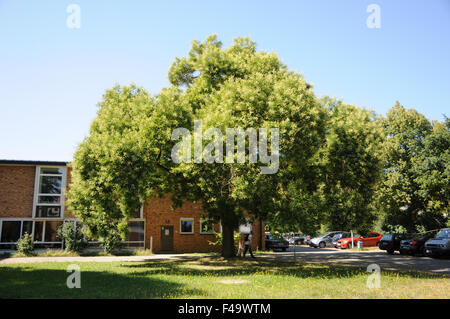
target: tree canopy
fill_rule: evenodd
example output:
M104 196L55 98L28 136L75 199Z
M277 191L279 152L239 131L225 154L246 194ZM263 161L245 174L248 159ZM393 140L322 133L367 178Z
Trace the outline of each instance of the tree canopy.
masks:
M223 249L225 257L233 255L233 231L243 219L246 213L259 218L282 208L281 202L286 200L288 184L309 177L304 172L324 140L326 113L313 93L310 85L297 73L289 70L279 59L276 54L257 51L255 43L246 38L237 38L230 47L224 49L214 34L201 43L194 41L187 57L177 58L169 72L170 87L164 89L153 98L142 89L134 87L118 87L108 90L99 106L98 114L91 127L90 134L80 145L73 162L73 184L69 195L72 211L95 233L106 237L110 225L122 225L141 202L150 197L171 193L175 204L182 205L182 200L199 201L209 218L220 220L223 226ZM235 152L233 163L216 161L212 163L194 161L175 163L170 156L172 148L178 142L171 139L171 134L175 128L186 128L193 133L195 121L201 121L203 129L216 127L223 133L229 128L279 129L279 165L275 174L261 174L262 148L257 147L258 160L255 164L249 160L249 152L246 152L244 163L239 163ZM212 139L205 138L199 139L204 152L209 151L207 147L217 136ZM224 136L218 137L224 145L226 141ZM194 154L194 141L191 145Z
M289 70L276 54L256 50L256 43L247 38L238 38L225 49L215 34L203 42L193 41L187 56L175 59L168 73L170 85L154 95L134 85L113 87L105 92L88 136L79 144L72 163L72 181L68 195L70 208L86 227L90 236L111 242L127 233L127 221L146 199L170 195L176 208L186 201L201 203L206 218L223 224L223 256L234 256L233 232L246 217L261 218L279 229L315 232L322 226L335 230L370 231L376 220L383 216L386 230L400 226L411 231L441 227L448 221L450 168L449 159L449 121L431 123L415 110L405 110L398 102L383 119L372 112L327 97L320 99L315 96L312 88L299 73ZM242 157L240 142L246 151Z

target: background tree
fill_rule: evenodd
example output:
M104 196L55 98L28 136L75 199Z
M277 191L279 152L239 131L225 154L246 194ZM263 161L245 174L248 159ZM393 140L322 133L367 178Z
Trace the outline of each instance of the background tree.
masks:
M387 137L384 147L385 158L384 179L380 189L379 203L385 214L383 228L389 232L401 227L410 232L420 231L439 228L444 226L447 218L443 212L448 212L448 194L449 184L448 174L449 168L448 145L448 127L438 123L433 126L424 116L413 109L407 110L397 102L395 106L390 110L383 122Z
M322 161L323 176L324 180L321 189L323 200L323 220L328 229L337 230L356 230L363 233L370 230L377 217L372 205L377 184L381 178L382 158L381 147L384 135L380 122L375 113L338 101L325 98L324 103L329 107L329 121L327 133L327 142L323 150Z

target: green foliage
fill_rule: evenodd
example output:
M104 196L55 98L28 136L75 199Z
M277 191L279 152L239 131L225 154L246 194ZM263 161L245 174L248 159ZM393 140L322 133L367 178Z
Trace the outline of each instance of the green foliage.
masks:
M71 209L80 219L94 238L105 237L111 232L118 231L118 226L147 198L171 193L175 205L181 205L182 200L200 201L209 218L222 221L224 236L224 255L231 256L233 252L233 231L244 219L244 212L265 218L283 207L282 202L289 200L286 191L290 183L307 179L308 169L314 155L324 140L326 112L316 98L309 84L298 73L288 70L275 53L256 52L256 44L247 38L236 38L230 47L223 49L215 34L202 42L194 41L187 57L177 58L169 70L170 87L163 89L156 97L150 97L145 90L133 86L112 88L105 93L96 118L91 127L90 134L79 146L74 156L73 169L73 184L68 195ZM172 129L183 127L193 131L194 120L201 120L204 128L215 127L225 133L225 128L279 128L281 159L278 173L271 175L260 174L261 163L248 163L248 157L245 164L173 163L170 158L172 147L179 141L171 141ZM203 148L211 141L203 140Z
M375 213L371 206L376 187L381 175L382 159L381 147L384 135L380 122L374 113L357 107L337 102L329 107L330 113L326 147L323 151L323 168L325 180L321 189L325 202L324 220L329 229L338 230L347 230L351 229L363 232L370 230L376 218Z
M72 183L68 196L69 207L86 227L88 237L101 239L110 251L120 239L126 238L128 218L149 198L170 194L175 207L187 200L201 203L206 218L222 223L223 229L222 247L224 256L232 256L234 252L234 231L248 214L264 220L274 229L314 233L321 228L364 231L372 230L381 212L384 217L384 228L401 226L411 231L419 227L437 228L448 223L449 203L449 124L432 123L414 110L406 110L397 103L382 121L372 112L326 97L319 100L301 75L288 69L274 53L257 51L256 43L247 38L238 38L226 49L215 35L211 35L204 42L194 41L188 54L175 60L169 71L170 86L153 96L135 85L115 87L106 91L90 129L90 134L78 147L72 165ZM193 133L196 120L202 120L202 134L208 128L218 128L223 134L221 142L225 142L226 128L278 128L280 136L280 162L277 174L261 174L262 162L250 163L248 153L243 163L229 163L174 163L171 158L172 147L180 141L170 139L174 128L185 128ZM213 142L206 138L201 140L203 151Z
M121 245L122 237L119 231L114 229L112 229L105 237L101 238L101 245L105 252L110 254L112 251L121 248Z
M223 237L222 233L213 231L214 232L212 232L215 237L215 241L208 241L209 245L214 246L222 246L223 244ZM234 232L233 236L234 242L235 245L237 246L239 242L241 234L238 232Z
M27 255L27 256L32 254L34 249L34 242L31 234L25 233L17 242L17 247L18 253L22 254Z
M84 233L81 226L77 225L73 222L64 222L58 229L58 236L64 240L65 250L69 252L80 252L86 247L87 243L85 239Z
M395 106L389 111L383 124L388 137L384 146L385 161L384 178L379 190L379 207L385 213L383 229L391 231L400 226L404 227L410 232L433 229L444 227L448 223L450 184L450 157L449 153L450 137L448 119L446 119L446 124L436 122L432 124L422 115L413 109L407 110L397 102Z

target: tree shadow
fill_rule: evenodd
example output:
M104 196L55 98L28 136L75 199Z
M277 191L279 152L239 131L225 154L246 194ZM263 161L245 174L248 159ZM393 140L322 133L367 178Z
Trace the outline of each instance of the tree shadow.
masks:
M157 278L145 276L139 273L131 272L126 273L103 271L95 271L83 269L83 264L81 264L81 288L75 288L69 289L66 283L67 279L70 274L64 269L38 269L31 267L0 267L0 298L94 298L98 299L121 298L133 299L134 298L176 298L190 296L201 297L205 295L204 291L197 289L192 289L183 284Z
M222 277L229 276L244 276L258 274L268 274L283 276L290 276L300 278L319 278L323 279L346 278L364 275L368 275L365 267L355 267L302 263L296 263L285 261L261 260L248 260L237 259L225 260L221 258L199 258L195 260L178 258L180 259L162 260L151 260L144 262L132 262L128 264L121 264L122 267L141 269L140 275L144 276L155 275L205 276ZM402 271L394 272L400 276L428 279L435 278L442 278L442 276L427 273Z

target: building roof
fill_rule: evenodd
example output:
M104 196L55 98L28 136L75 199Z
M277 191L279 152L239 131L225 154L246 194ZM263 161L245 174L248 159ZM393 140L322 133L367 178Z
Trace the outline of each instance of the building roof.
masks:
M14 160L0 159L0 165L40 165L59 166L66 166L70 162L60 161L43 161L23 160Z

